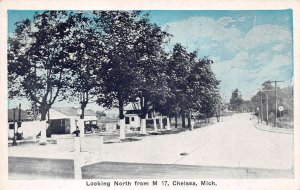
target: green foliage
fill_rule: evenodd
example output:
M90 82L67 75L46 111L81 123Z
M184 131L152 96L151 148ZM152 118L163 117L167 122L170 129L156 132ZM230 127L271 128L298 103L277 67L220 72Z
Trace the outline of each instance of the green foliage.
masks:
M144 98L144 102L142 105L142 115L145 116L150 107L153 100L159 94L153 88L163 84L162 76L166 55L162 48L162 44L164 43L168 34L155 25L149 22L148 14L142 14L141 12L119 11L93 11L97 18L96 23L97 27L103 32L103 43L106 45L105 52L106 61L102 65L102 70L100 74L103 84L99 92L97 101L99 105L107 107L119 107L119 109L123 109L124 106L130 102L134 102L140 99ZM123 117L122 110L120 110L120 119Z
M194 112L205 115L209 117L213 115L221 100L218 88L219 83L211 69L212 60L207 57L199 59L196 52L189 52L180 44L175 45L170 55L163 48L172 36L155 24L150 23L149 14L139 11L46 11L36 14L33 20L25 20L18 23L13 37L9 38L8 58L9 84L9 94L11 98L22 95L27 97L31 101L38 103L41 109L43 118L54 102L66 99L73 100L79 97L83 113L86 105L92 97L96 95L96 102L100 105L107 108L119 107L119 118L123 119L123 108L128 103L140 101L141 109L140 117L144 118L149 111L155 110L167 115L172 116Z
M101 111L96 111L97 120L98 119L102 119L100 118L106 117L106 116L105 112Z
M186 48L180 44L176 44L173 49L173 52L171 56L168 61L167 69L166 73L167 77L167 86L169 90L166 90L168 94L166 101L158 106L160 111L168 115L173 116L180 114L186 114L190 115L191 112L193 112L206 115L208 117L212 116L218 103L220 102L220 97L219 93L218 88L219 81L216 79L214 74L211 69L211 64L213 63L210 59L206 57L201 59L197 58L197 52L187 52Z
M24 96L28 98L28 100L35 102L40 106L40 111L42 115L42 120L44 120L47 112L51 106L57 99L62 100L66 98L65 93L69 85L69 80L71 76L70 70L66 69L69 65L69 55L66 42L71 38L71 32L70 28L73 27L74 23L68 16L67 11L46 11L35 15L33 20L24 20L16 23L16 29L13 37L10 37L8 41L8 64L9 86L9 97L12 98L16 96Z
M257 108L261 109L263 120L267 121L267 112L268 114L268 121L272 123L274 123L275 119L276 108L275 107L275 87L268 81L266 81L263 85L263 86L262 90L256 93L251 99L252 109L254 110ZM277 116L279 120L283 120L286 122L293 122L294 108L294 102L293 89L292 85L287 87L281 88L277 87L277 102L278 106L283 106L284 110L280 113L277 109Z
M241 107L243 103L242 95L240 93L237 87L232 93L231 99L230 100L230 104L231 110L239 112L241 111Z
M89 12L70 12L69 16L75 24L72 29L71 38L68 42L68 49L71 63L69 68L72 74L72 82L69 89L71 94L70 99L73 100L76 98L79 100L82 112L81 114L81 118L84 118L84 112L85 108L89 102L97 92L98 88L101 88L102 83L102 79L98 75L101 71L102 63L105 61L103 39L102 32L95 27L95 23Z
M98 104L108 108L113 107L122 107L133 100L132 98L136 90L136 71L135 66L138 60L134 45L138 45L137 41L139 37L137 27L136 20L139 20L140 14L124 11L93 11L96 18L96 27L103 32L103 44L105 44L105 55L106 61L103 62L101 72L97 75L103 80L103 85L99 92L98 101L97 99Z

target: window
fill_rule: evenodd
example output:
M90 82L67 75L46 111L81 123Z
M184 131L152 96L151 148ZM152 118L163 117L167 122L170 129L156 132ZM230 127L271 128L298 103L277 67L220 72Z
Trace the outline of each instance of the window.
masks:
M125 124L130 124L130 122L129 117L125 117Z
M14 124L12 123L9 124L9 129L14 129Z
M134 117L131 117L131 121L134 121Z

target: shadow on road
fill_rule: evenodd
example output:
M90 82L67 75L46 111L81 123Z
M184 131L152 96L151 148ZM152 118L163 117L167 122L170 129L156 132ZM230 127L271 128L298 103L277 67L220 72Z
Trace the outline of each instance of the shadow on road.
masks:
M103 162L89 165L82 167L82 179L138 179L136 178L145 179L196 179L203 178L226 179L243 179L284 178L293 178L294 175L292 170L268 169L253 168L231 167L203 166L178 165L168 164L150 164L134 163L112 162ZM54 179L74 179L74 166L72 160L57 159L25 158L9 157L9 179Z
M153 178L165 179L204 178L225 178L238 179L251 178L255 179L260 178L293 178L293 171L291 170L269 169L233 167L202 166L179 165L165 164L145 164L133 163L111 162L103 162L95 164L90 165L82 167L82 179L109 179L142 178L146 179Z

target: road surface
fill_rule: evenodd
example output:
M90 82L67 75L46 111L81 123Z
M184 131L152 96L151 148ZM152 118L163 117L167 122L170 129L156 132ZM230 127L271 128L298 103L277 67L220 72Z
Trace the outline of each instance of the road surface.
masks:
M288 134L276 133L260 130L255 128L256 120L250 120L251 115L248 113L243 113L223 118L223 122L218 123L191 131L187 131L177 134L154 136L149 136L144 138L140 141L132 142L108 144L104 144L104 161L113 162L141 163L186 165L207 166L242 167L273 169L293 169L293 134Z
M261 130L255 127L257 120L250 120L251 115L248 113L244 113L222 118L224 121L190 131L186 131L176 134L144 136L140 141L106 144L103 145L103 162L82 167L82 177L90 179L94 178L199 178L203 177L216 178L289 178L293 177L293 135L266 131ZM73 164L71 152L61 151L57 145L49 145L45 146L25 146L9 147L9 179L41 179L64 178L73 178Z

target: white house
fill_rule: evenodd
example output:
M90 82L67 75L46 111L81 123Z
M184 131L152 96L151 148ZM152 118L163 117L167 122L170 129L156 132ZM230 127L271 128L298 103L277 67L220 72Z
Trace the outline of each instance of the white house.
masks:
M69 134L76 130L76 125L78 125L78 123L77 123L80 119L81 111L82 110L77 108L71 107L52 107L54 108L50 108L49 112L50 118L50 123L51 133L54 134ZM91 110L85 110L84 123L86 125L90 124L94 124L97 125L97 118L95 113Z
M158 130L156 129L170 129L169 119L167 116L163 116L158 112L149 112L146 116L146 128L152 129L156 131ZM135 130L140 127L141 123L140 124L141 120L139 116L139 114L140 110L126 110L124 116L125 114L125 127L128 129L133 129Z
M125 125L126 129L134 129L134 130L138 128L139 126L140 128L140 123L139 110L126 110L124 116L125 114Z

